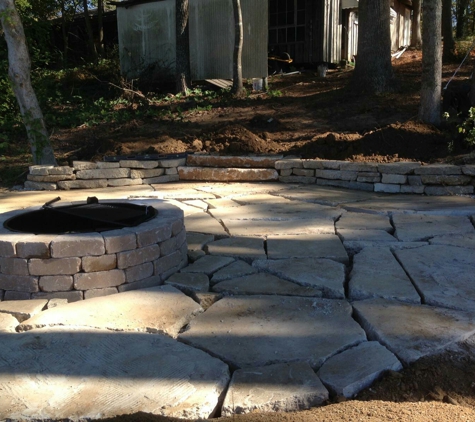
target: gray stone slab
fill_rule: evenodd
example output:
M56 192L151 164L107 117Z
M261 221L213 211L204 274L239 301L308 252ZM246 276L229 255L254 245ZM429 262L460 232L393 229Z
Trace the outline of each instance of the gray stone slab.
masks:
M304 186L278 193L277 195L290 199L332 206L337 206L344 203L360 202L361 201L368 200L374 197L373 193L358 191L349 191L346 189L318 186Z
M348 398L352 397L360 391L368 387L382 375L386 370L398 371L402 369L402 365L395 355L379 343L374 341L360 343L356 346L330 358L324 363L318 372L318 375L323 382L334 394Z
M288 189L287 186L277 183L260 182L262 183L207 183L199 187L200 191L211 193L220 198L232 198L236 196L248 195L249 192L258 193L267 193L281 191Z
M284 280L271 274L265 273L258 273L228 280L216 284L211 288L215 292L234 295L274 295L291 296L314 297L321 297L322 293L320 289L312 287L305 287L289 281Z
M214 236L213 235L209 235L198 233L187 233L186 236L187 244L189 252L190 251L200 250L208 243L214 240Z
M266 254L264 248L264 238L242 237L231 237L229 238L222 239L206 244L205 251L212 255L229 256L235 258L247 259L251 260L258 259L266 259Z
M257 273L258 271L253 267L247 263L241 260L236 260L238 261L233 262L220 270L214 273L211 279L211 284L213 285L219 282L227 280L234 278L238 278L243 276Z
M0 313L0 333L6 332L9 333L15 333L16 331L16 327L18 326L19 322L13 315L5 313Z
M376 214L362 213L357 213L349 212L342 215L340 219L335 223L336 230L383 230L387 232L392 232L393 228L391 224L388 216L380 215Z
M433 354L456 342L463 341L475 333L475 313L446 309L423 305L408 304L396 301L389 301L382 299L371 299L363 301L355 302L353 306L358 320L368 335L368 339L378 341L389 349L405 364L409 364L424 356Z
M16 318L20 322L22 322L41 312L46 306L49 300L43 299L32 299L34 300L18 301L6 301L0 302L0 313L6 313L11 315Z
M234 262L234 258L221 256L214 256L206 255L187 267L181 270L182 273L203 273L210 277L217 271L233 262Z
M332 260L313 258L289 258L291 259L268 260L253 261L253 266L259 270L271 273L281 278L291 281L300 285L319 289L324 297L336 299L345 299L344 285L345 281L345 266Z
M337 233L343 242L350 241L382 242L386 243L391 242L397 242L397 239L384 230L366 230L344 229L337 229Z
M364 249L369 247L374 248L380 248L378 247L388 248L392 251L404 249L410 249L428 245L428 242L384 242L366 241L348 241L342 242L345 248L349 255L352 256L357 253Z
M475 283L475 250L443 245L431 245L411 250L403 250L394 252L422 296L423 303L455 309L475 311L475 291L473 287Z
M270 205L277 204L287 204L292 205L292 201L288 199L279 196L266 193L255 193L251 194L234 197L234 202L238 203L241 205L247 205L266 204Z
M231 199L225 199L219 198L221 199L206 199L205 201L209 206L210 209L216 209L232 207L238 207L241 205Z
M204 211L208 211L207 210L209 206L205 201L198 199L196 200L188 200L183 202L187 205L188 205L192 206Z
M83 301L71 303L66 306L49 309L23 322L19 327L20 332L37 328L57 326L80 326L119 331L130 331L167 334L172 337L176 337L181 328L187 324L196 314L202 312L202 308L194 301L172 286L161 286L139 290L130 291L115 295L112 300L109 296L93 298Z
M235 414L241 414L261 412L288 412L308 409L320 405L328 399L329 395L327 390L309 365L305 362L297 362L295 363L284 363L249 369L240 369L234 372L222 409L222 416L231 416Z
M421 299L404 270L398 262L391 251L387 248L365 248L363 251L354 256L352 270L350 276L348 292L350 300L360 300L379 297L391 300L398 300L413 303L421 304Z
M185 216L185 225L187 232L196 232L200 233L216 235L221 236L227 236L228 234L224 229L222 225L214 218L208 214L204 212L199 212L192 214Z
M314 234L310 235L293 235L269 236L267 242L268 259L302 258L306 257L331 259L345 264L349 264L349 259L345 249L338 236L327 234Z
M429 244L434 245L443 245L456 246L464 248L475 249L475 234L469 233L470 234L448 235L444 235L435 237L429 240Z
M274 235L315 234L334 234L334 223L332 219L325 218L321 219L316 218L312 220L289 220L285 221L277 220L222 220L223 224L232 236L270 236Z
M397 214L393 216L393 221L395 228L395 236L401 241L408 242L426 240L435 236L454 234L475 234L475 230L468 217L458 216L446 216L402 214Z
M222 299L223 295L218 293L212 292L193 292L191 296L192 296L195 301L200 304L201 307L205 310L209 309L208 308L219 300Z
M209 289L209 279L207 275L202 273L175 273L165 281L165 285L170 285L186 293L195 292L207 292Z
M221 299L202 314L189 323L189 329L179 336L180 340L206 351L237 368L251 368L276 363L303 361L307 362L314 368L319 368L326 359L342 350L366 340L366 335L359 325L353 320L351 306L345 301L310 298L275 296L234 296Z
M22 334L0 334L0 371L2 375L0 382L0 419L23 420L92 420L139 412L182 418L211 418L220 398L230 379L228 367L220 361L202 352L175 341L165 336L134 332L118 333L102 330L77 330L68 328L44 329Z

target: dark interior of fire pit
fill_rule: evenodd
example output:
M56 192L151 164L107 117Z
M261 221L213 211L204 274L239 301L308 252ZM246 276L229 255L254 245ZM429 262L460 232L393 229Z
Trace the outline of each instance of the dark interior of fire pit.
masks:
M95 198L88 198L88 203L54 207L50 205L59 198L44 205L41 209L23 213L5 221L4 227L12 231L39 234L52 234L75 233L98 232L136 226L155 217L157 213L154 207L120 202L113 202L101 203Z

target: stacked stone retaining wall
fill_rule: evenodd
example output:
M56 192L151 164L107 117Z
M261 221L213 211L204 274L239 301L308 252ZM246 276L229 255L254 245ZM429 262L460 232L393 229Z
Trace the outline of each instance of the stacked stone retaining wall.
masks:
M200 154L191 154L187 158L152 160L123 160L116 162L74 162L72 167L66 166L31 166L25 188L31 190L61 190L125 186L147 184L157 184L178 181L238 182L256 182L271 181L287 183L313 184L376 192L439 195L473 194L475 183L475 165L423 164L415 162L380 163L298 159L279 155L267 156L220 156Z

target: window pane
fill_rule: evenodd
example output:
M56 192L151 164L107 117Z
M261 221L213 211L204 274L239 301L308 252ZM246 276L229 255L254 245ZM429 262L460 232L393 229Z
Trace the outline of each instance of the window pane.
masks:
M295 28L293 27L294 28L289 28L287 31L287 41L290 42L295 42Z
M298 11L297 14L297 25L304 25L305 23L305 11Z
M271 14L270 16L270 20L269 25L270 27L274 27L277 26L277 20L278 22L277 16L279 15L275 14Z
M294 11L292 10L287 13L287 25L292 25L296 24L294 22Z
M305 10L305 0L297 0L297 9L300 10Z
M269 33L269 44L276 44L278 42L277 37L277 30L270 30Z
M296 38L297 41L305 41L305 27L297 27L297 31Z
M287 16L285 12L283 13L279 13L278 16L278 25L286 25L287 21L287 19L286 21Z
M286 41L286 29L284 28L278 30L278 42L279 44L287 42Z

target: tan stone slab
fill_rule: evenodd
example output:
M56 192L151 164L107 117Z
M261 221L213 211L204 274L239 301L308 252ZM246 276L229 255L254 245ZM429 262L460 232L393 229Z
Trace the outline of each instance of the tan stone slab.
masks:
M51 276L41 276L39 279L39 286L42 292L47 292L64 291L68 291L73 289L73 277L70 275L53 275Z
M229 168L224 169L218 168L196 167L179 167L178 170L180 180L195 181L218 181L216 182L225 181L235 182L258 181L271 181L278 180L278 174L276 170L272 169L251 169Z
M337 230L345 229L354 230L384 230L388 232L392 232L393 228L391 224L388 216L374 214L364 213L357 213L349 212L343 214L340 218L335 224Z
M240 206L240 204L233 200L229 199L206 199L205 201L211 209L217 209L229 207L236 207Z
M225 398L222 409L223 416L232 416L236 414L242 414L262 412L286 412L303 410L323 404L330 397L327 390L308 364L304 362L297 362L272 365L249 369L242 369L235 371Z
M141 412L175 418L205 419L212 417L221 395L229 382L230 377L227 365L203 352L180 343L165 336L134 332L120 333L102 330L63 328L58 327L13 335L9 333L0 336L1 345L0 358L2 373L0 388L2 392L0 411L0 419L25 420L65 420L69 419L92 420L99 418L112 418L119 415ZM85 304L101 299L90 299Z
M185 216L185 226L187 232L195 232L214 235L223 236L227 236L228 234L220 223L214 218L208 214L203 212L198 212L190 215Z
M235 259L231 257L219 256L214 256L206 255L187 267L181 270L182 273L203 273L210 276L220 269L226 266L235 261Z
M46 300L55 299L65 299L69 303L80 301L84 300L83 291L66 291L64 292L44 292L32 293L31 297L34 299L48 299Z
M233 201L238 203L241 205L247 205L268 204L270 207L276 204L293 205L292 201L288 199L275 195L267 193L255 193L251 194L243 195L234 197Z
M158 167L158 161L156 160L120 160L119 162L119 166L122 167L126 168L143 169L153 169L157 167Z
M211 255L230 256L236 258L247 259L251 260L258 259L266 259L267 257L264 248L264 238L242 237L230 237L228 238L222 239L208 243L204 247L205 251Z
M262 182L258 183L208 183L197 188L202 192L207 192L208 194L212 194L216 197L227 199L233 198L245 195L249 195L250 192L257 193L268 193L282 191L286 191L292 188L292 186L287 186L282 184L270 182Z
M107 186L114 187L121 187L126 186L141 185L143 184L143 180L139 178L132 179L128 178L125 178L121 179L108 179Z
M209 278L206 274L200 273L175 273L165 281L165 285L169 285L173 286L187 294L191 294L193 292L208 292L209 288Z
M393 242L397 242L399 240L384 230L375 230L341 229L337 229L337 233L343 242L352 241L380 242L387 243Z
M148 169L136 170L138 169L131 170L131 175L129 176L133 179L139 179L156 177L161 176L166 172L163 168L157 169L159 168L154 168L152 169Z
M274 168L276 161L282 159L282 155L264 156L218 156L194 154L187 157L187 166L204 167L242 168Z
M17 319L13 316L9 314L5 313L0 313L0 333L15 333L16 328L19 323Z
M29 174L28 176L27 174L27 180L31 182L42 183L53 183L61 181L70 180L76 180L76 176L74 174L66 175L48 175L44 176L34 175Z
M105 288L100 288L88 290L87 289L84 293L84 298L85 300L93 298L100 297L109 296L118 293L118 289L115 287L107 287Z
M104 239L106 253L111 254L124 251L133 250L137 248L137 241L135 231L124 229L119 230L114 230L103 232L102 235Z
M0 316L3 314L9 314L13 316L18 322L22 322L41 312L46 306L48 301L41 299L34 299L36 300L14 301L6 301L0 302Z
M248 275L257 273L258 270L245 262L241 260L237 260L226 266L214 273L211 280L211 284L213 285L219 282Z
M130 169L124 168L113 168L111 169L82 170L77 171L76 175L77 179L87 180L96 179L113 179L130 178Z
M63 190L78 189L90 189L105 188L109 185L107 179L95 179L91 180L83 180L65 181L61 181L57 183L58 188ZM94 169L90 171L95 171Z
M31 275L41 276L44 275L71 275L75 274L79 272L81 267L81 259L77 257L68 257L70 258L44 259L29 259L29 271Z
M334 234L335 232L333 220L328 218L316 219L286 220L223 220L223 224L231 236L268 236L291 235L306 235L329 234Z
M186 204L195 207L201 210L206 212L209 206L210 205L206 202L202 200L188 200L183 202Z
M173 287L169 286L162 286L145 289L124 292L115 296L113 301L107 297L100 297L70 304L65 307L49 309L20 324L20 331L25 331L36 328L58 326L78 326L109 329L115 331L127 331L165 334L175 338L182 327L188 323L194 316L202 312L202 308L194 301Z
M115 254L107 254L109 255L93 256L84 256L81 261L82 261L82 268L84 272L90 272L105 271L110 270L116 268L117 258Z

